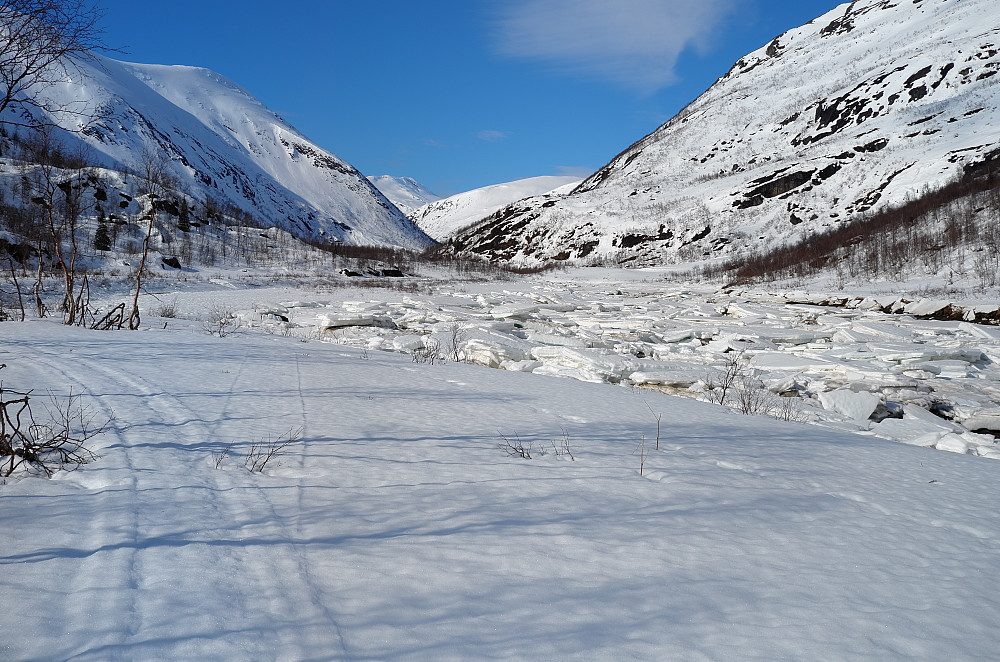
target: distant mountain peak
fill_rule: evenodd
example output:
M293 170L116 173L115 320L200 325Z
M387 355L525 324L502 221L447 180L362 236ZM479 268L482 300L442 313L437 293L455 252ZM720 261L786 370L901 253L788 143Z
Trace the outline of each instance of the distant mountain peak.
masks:
M410 216L424 232L439 242L445 241L453 234L515 202L533 196L545 195L546 199L565 194L579 183L579 178L564 176L541 176L493 185L461 193L426 204L412 212Z
M418 208L424 205L442 199L439 195L432 192L414 179L409 177L396 177L387 175L369 176L368 180L374 186L405 214L409 216Z

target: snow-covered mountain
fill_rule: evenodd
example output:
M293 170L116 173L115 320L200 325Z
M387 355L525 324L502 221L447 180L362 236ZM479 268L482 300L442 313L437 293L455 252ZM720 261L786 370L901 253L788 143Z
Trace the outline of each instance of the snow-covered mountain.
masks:
M77 112L57 114L53 119L59 126L76 131L65 140L85 142L94 158L106 167L142 172L143 153L161 153L168 159L166 169L194 199L212 198L218 202L231 204L265 222L282 227L301 237L357 244L384 244L421 249L432 242L351 165L317 146L237 84L209 70L186 66L168 66L125 63L94 55L77 63L63 82L38 92L42 100ZM27 112L22 107L9 112Z
M369 176L366 178L388 199L403 213L409 216L417 209L422 206L442 199L442 196L435 194L414 179L407 177L396 177L387 175Z
M761 249L899 203L929 187L934 188L984 160L1000 159L1000 3L995 0L856 0L774 39L770 44L740 59L724 77L662 127L625 150L568 196L554 199L539 197L509 206L453 238L455 250L529 262L614 256L632 264L702 260L747 248Z
M448 237L481 219L514 202L533 196L541 196L546 201L567 193L580 183L579 178L564 176L540 176L485 187L461 193L423 206L409 214L422 230L437 241L445 241Z

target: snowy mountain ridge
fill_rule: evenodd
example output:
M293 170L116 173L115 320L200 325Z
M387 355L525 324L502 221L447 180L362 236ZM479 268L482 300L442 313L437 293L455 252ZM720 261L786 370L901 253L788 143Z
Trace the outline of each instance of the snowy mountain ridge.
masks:
M425 204L408 215L422 230L439 242L446 241L449 237L481 219L516 201L535 196L541 196L548 200L556 196L567 194L581 182L579 178L568 176L539 176L479 188Z
M123 63L94 54L77 62L64 82L38 92L53 107L87 108L84 114L59 113L50 119L66 130L65 143L83 142L101 165L120 170L142 171L143 153L161 153L167 158L166 169L188 193L198 199L211 198L231 205L303 238L358 244L385 244L422 249L431 241L352 166L316 145L238 85L216 73L204 68ZM21 108L9 112L26 112Z
M740 59L724 77L670 121L623 152L568 196L555 200L539 197L509 206L453 238L455 251L528 262L611 259L633 265L705 260L751 248L762 249L901 202L928 187L934 188L981 162L1000 157L1000 5L990 0L860 0L841 6Z
M440 195L434 193L412 178L408 177L396 177L387 175L369 176L366 178L388 199L401 211L409 217L415 210L422 206L443 199Z

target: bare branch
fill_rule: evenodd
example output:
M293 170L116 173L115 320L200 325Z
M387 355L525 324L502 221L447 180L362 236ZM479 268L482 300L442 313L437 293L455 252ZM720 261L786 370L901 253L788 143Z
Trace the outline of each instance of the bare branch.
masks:
M498 448L510 457L519 457L523 459L532 459L531 451L533 444L529 443L526 447L515 432L513 440L502 434L504 433L497 431L501 438L502 442L498 444Z
M39 99L39 92L64 80L73 73L74 59L86 57L92 49L102 46L100 22L104 13L90 0L5 0L0 7L0 117L12 105L39 109L48 114L58 113L68 109L51 107ZM2 123L24 126L36 126L47 123L29 112L20 121L5 116Z

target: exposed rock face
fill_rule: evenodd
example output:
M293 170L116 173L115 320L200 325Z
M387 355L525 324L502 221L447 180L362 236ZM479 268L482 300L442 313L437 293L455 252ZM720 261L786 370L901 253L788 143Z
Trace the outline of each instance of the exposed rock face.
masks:
M1000 5L993 0L857 0L777 38L768 45L740 59L725 76L668 123L630 147L568 195L554 201L539 197L509 206L452 238L455 249L501 259L535 262L612 256L633 265L704 259L750 247L759 249L898 203L928 187L935 187L996 154L1000 143Z

